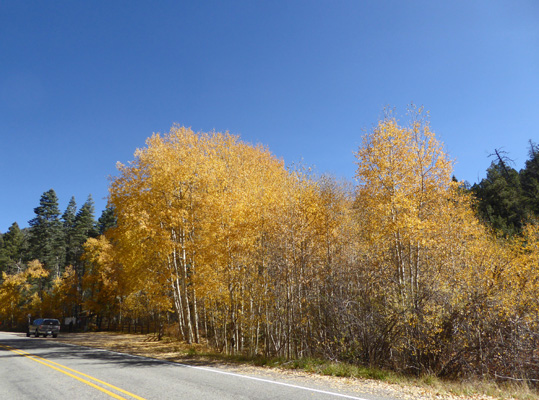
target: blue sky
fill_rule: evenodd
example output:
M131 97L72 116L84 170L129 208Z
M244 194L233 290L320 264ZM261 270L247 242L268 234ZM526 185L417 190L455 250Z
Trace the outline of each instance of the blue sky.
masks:
M62 213L72 195L80 208L90 193L94 198L97 218L106 204L108 176L116 174L116 161L128 162L153 132L167 132L175 122L198 131L227 131L240 135L244 141L263 144L288 164L301 161L322 173L330 173L352 180L355 172L354 156L364 131L375 125L387 105L403 116L410 102L429 109L432 128L456 162L455 176L473 183L483 178L491 160L487 157L496 148L506 150L519 171L527 158L528 140L539 142L539 2L533 0L483 1L318 1L32 1L0 0L0 177L3 186L0 197L0 232L5 232L14 221L26 227L43 192L53 188L59 197Z

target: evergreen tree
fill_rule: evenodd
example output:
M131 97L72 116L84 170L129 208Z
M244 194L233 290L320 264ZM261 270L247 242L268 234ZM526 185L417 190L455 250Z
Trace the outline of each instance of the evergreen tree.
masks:
M511 167L500 156L497 163L493 162L487 170L487 177L480 182L472 187L472 191L476 196L478 200L478 212L480 217L487 223L495 229L506 235L513 235L520 232L526 217L526 209L522 192L519 175L516 170Z
M8 262L8 258L4 247L4 241L3 236L4 236L1 232L0 234L0 274L1 276L1 272L5 270L5 266L6 266Z
M529 158L525 164L525 168L519 172L526 205L530 212L537 217L539 216L539 146L530 141Z
M21 271L25 257L26 241L23 233L16 222L14 222L3 236L0 245L0 271L12 272L14 270Z
M94 215L94 203L91 195L89 195L87 200L79 210L76 215L74 222L74 225L70 239L73 251L73 264L79 272L81 268L80 259L83 253L83 246L87 239L91 237L94 238L98 236L98 232Z
M116 218L115 214L114 209L113 207L107 207L102 213L99 219L98 220L97 229L98 227L99 234L104 234L107 230L116 226Z
M77 252L73 242L73 236L75 228L75 224L77 209L75 199L76 198L72 197L62 217L63 225L63 231L65 243L65 266L74 265L76 261L75 257L76 257Z
M97 226L94 215L95 211L93 199L91 195L89 195L87 201L83 205L76 215L75 222L75 234L77 235L84 236L84 240L81 242L84 243L88 237L97 237L98 233Z
M61 272L63 265L64 257L63 253L65 248L64 239L62 232L62 224L59 217L60 215L57 196L54 190L52 189L43 193L40 200L40 205L34 209L36 217L29 221L30 229L30 258L40 260L47 270L52 272L51 276L58 276Z

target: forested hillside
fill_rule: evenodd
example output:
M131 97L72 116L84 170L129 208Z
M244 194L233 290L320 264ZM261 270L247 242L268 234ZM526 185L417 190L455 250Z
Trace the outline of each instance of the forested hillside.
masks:
M519 174L502 158L490 166L486 178L469 190L452 178L452 163L419 110L407 127L388 116L364 136L356 155L356 183L338 181L328 176L316 176L301 168L289 169L266 148L242 142L239 137L224 133L197 133L177 125L167 134L154 134L127 165L118 165L118 175L110 181L109 207L95 223L91 198L77 211L74 199L61 217L54 191L44 193L28 230L21 231L15 223L1 239L0 318L5 326L23 325L27 314L63 317L86 315L91 328L103 328L126 321L147 321L176 328L176 334L188 343L206 342L225 353L291 357L315 356L414 373L432 372L440 376L484 375L539 379L538 341L539 283L538 171L537 146L530 142L530 159Z

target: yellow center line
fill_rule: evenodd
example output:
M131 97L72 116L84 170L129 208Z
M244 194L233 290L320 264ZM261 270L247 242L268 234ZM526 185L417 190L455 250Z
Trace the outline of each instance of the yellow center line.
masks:
M118 395L87 380L66 371L69 371L85 377L110 388L138 400L145 400L145 399L113 385L107 383L91 376L58 363L27 352L23 350L10 347L6 345L0 345L2 347L17 354L21 355L67 375L75 379L99 390L119 400L128 400ZM61 367L59 368L55 367L54 365Z

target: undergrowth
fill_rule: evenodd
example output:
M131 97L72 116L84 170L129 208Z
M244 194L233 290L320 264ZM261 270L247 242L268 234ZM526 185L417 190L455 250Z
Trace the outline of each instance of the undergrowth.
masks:
M427 388L440 395L450 394L466 398L484 395L503 400L539 400L539 393L524 382L518 382L500 383L486 378L482 379L472 379L461 381L444 380L430 374L426 374L419 377L415 377L381 369L355 365L347 363L331 361L314 358L305 358L290 360L283 358L267 358L259 356L235 355L227 355L210 351L198 352L188 349L187 356L202 357L232 363L240 363L263 367L276 368L301 371L320 375L349 378L379 380L390 384L411 385Z

